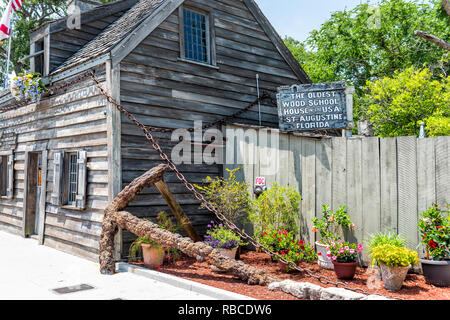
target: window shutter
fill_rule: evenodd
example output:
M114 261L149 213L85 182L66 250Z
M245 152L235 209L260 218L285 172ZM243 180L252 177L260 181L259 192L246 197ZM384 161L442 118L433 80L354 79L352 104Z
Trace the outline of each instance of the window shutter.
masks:
M53 192L52 197L54 200L54 205L59 206L62 204L61 199L61 180L63 172L63 167L64 151L54 152L54 157L53 164L54 162L53 173Z
M78 173L78 182L77 191L76 204L77 208L82 209L86 209L87 187L87 151L78 151L77 155Z
M7 191L7 198L9 199L13 199L14 185L14 155L12 154L10 155L8 155L8 160L7 167L8 172Z

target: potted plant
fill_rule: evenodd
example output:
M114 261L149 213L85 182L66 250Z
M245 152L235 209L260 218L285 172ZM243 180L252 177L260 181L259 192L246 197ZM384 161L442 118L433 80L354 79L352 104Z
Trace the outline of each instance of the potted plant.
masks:
M148 239L144 237L140 237L134 241L130 247L129 254L133 261L137 261L136 260L138 256L142 256L145 266L153 269L157 269L162 266L164 261L165 255L165 251L163 247L157 243Z
M281 250L280 255L283 259L288 261L298 266L301 262L314 263L317 259L317 254L314 249L314 248L308 245L302 240L298 241L291 239L289 242L288 249L284 250ZM280 261L278 261L281 271L287 273L293 270L292 264L286 264Z
M435 204L422 214L418 224L421 239L421 244L425 247L426 255L426 259L421 259L422 270L427 283L440 287L450 287L450 220L449 209L443 209Z
M30 73L28 74L20 74L14 78L11 84L11 92L14 97L18 100L24 99L29 100L33 103L39 103L42 96L43 92L48 91L44 84L39 73Z
M372 260L372 264L379 263L381 270L381 275L385 289L392 291L396 291L400 290L411 266L417 264L419 261L417 252L411 250L407 248L397 246L390 244L385 244L373 248L370 253Z
M354 278L356 270L358 263L358 256L362 250L362 244L352 244L345 242L339 241L338 243L332 242L329 247L329 251L327 253L327 258L331 258L334 268L335 273L338 279L351 280Z
M204 237L204 243L218 250L225 256L231 259L235 259L237 253L237 249L242 245L247 245L241 239L238 235L221 224L217 224L213 220L208 226L207 234ZM210 267L215 271L219 271L216 267L212 266Z
M164 262L170 263L176 260L180 257L179 251L175 248L163 247L156 242L144 237L140 237L134 241L130 247L129 254L132 261L137 261L137 257L142 257L145 266L153 269L157 269L162 266ZM175 233L179 231L182 227L182 223L174 223L167 213L161 211L156 218L156 222L160 228Z
M339 207L339 209L335 211L330 210L330 206L322 205L322 217L320 218L315 217L312 221L313 223L313 232L320 232L321 240L316 242L316 246L319 257L318 263L321 268L333 270L334 266L330 257L328 257L329 245L334 242L342 241L338 235L338 228L347 228L354 229L355 227L346 211L346 207Z

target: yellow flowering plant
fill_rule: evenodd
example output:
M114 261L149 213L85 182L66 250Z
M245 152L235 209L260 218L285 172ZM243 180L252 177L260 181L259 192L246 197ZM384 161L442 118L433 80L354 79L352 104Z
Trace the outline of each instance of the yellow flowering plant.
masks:
M391 244L384 244L376 247L372 249L370 254L372 259L372 265L375 265L377 263L383 264L389 267L406 267L410 265L414 265L418 264L419 260L417 252L414 251L407 248L395 246Z

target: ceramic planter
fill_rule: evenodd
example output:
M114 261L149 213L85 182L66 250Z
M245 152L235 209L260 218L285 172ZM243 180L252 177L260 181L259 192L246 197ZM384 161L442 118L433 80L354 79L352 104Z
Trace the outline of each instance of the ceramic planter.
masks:
M430 284L439 287L450 287L450 260L438 261L426 260L420 259L421 262L424 276L428 284Z
M332 259L327 257L327 253L329 250L327 249L328 245L325 245L318 242L316 242L317 253L319 254L320 253L318 261L318 264L321 268L330 270L334 270L334 266L332 260Z
M383 284L385 289L389 291L399 291L401 288L408 272L411 266L403 267L390 267L380 263L381 273Z
M334 270L336 275L338 279L349 280L355 279L354 278L358 262L348 263L342 263L334 262L333 260Z
M215 249L221 252L221 254L231 259L235 259L237 253L238 247L231 249L219 249L221 248ZM216 267L212 265L211 264L211 269L216 272L221 272L221 270Z
M164 261L165 253L164 249L160 247L147 244L143 244L140 246L142 246L144 265L147 267L154 268L152 269L158 268L162 266Z

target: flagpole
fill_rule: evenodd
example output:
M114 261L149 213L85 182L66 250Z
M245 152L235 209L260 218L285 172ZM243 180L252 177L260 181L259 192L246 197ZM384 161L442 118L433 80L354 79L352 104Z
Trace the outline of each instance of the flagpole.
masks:
M5 72L4 81L4 88L7 88L9 85L9 68L10 64L11 46L11 41L14 25L14 15L12 15L11 20L11 27L9 39L8 44L7 63Z

